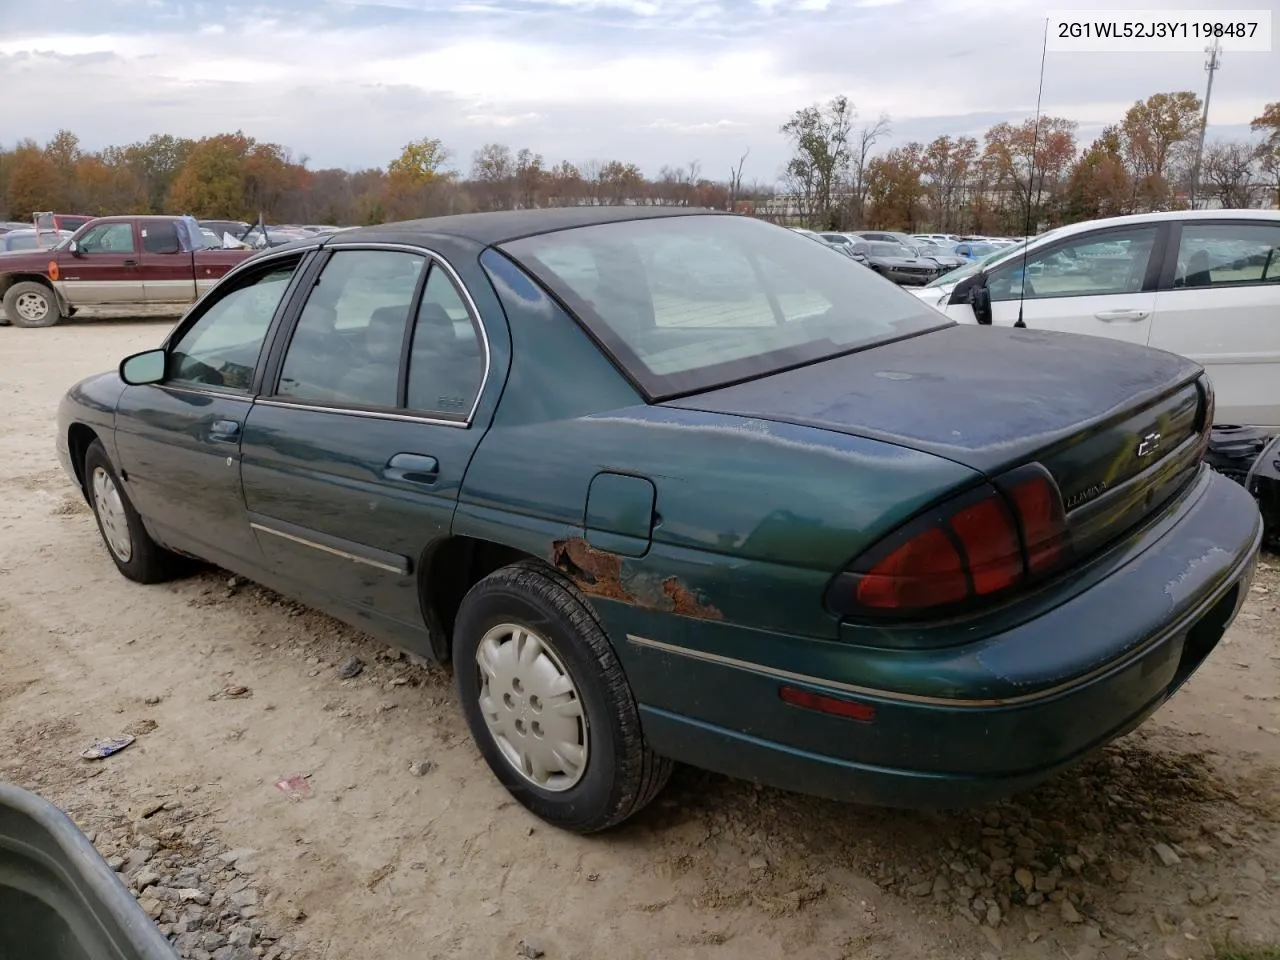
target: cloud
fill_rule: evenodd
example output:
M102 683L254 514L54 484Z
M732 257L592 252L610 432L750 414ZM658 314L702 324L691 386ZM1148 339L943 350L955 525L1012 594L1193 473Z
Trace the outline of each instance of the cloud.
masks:
M413 137L440 136L464 167L475 149L492 139L541 152L549 161L617 158L635 162L648 172L697 158L709 175L728 170L749 147L747 178L773 179L788 155L779 127L796 108L846 93L864 120L890 114L893 131L884 146L946 134L978 136L997 120L1022 120L1034 112L1046 9L1038 0L162 0L101 0L77 6L77 18L51 25L44 5L4 0L6 26L0 38L0 129L7 137L47 139L61 126L74 129L88 148L136 140L158 131L194 137L232 129L286 144L316 167L382 165ZM1204 88L1201 54L1049 54L1045 79L1044 111L1076 120L1086 141L1138 99L1161 90ZM1280 53L1227 55L1215 83L1210 135L1244 136L1280 72ZM1056 7L1097 7L1096 0L1064 0Z

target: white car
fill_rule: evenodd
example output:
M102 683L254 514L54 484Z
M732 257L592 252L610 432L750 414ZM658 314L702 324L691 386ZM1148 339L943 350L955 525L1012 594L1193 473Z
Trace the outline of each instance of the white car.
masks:
M1109 218L1061 227L945 275L912 292L958 322L976 323L989 294L989 317L982 322L1013 327L1020 315L1026 328L1098 335L1147 345L1193 358L1207 369L1216 391L1216 421L1280 430L1280 210L1238 210L1180 211ZM1025 260L1026 285L1021 284Z

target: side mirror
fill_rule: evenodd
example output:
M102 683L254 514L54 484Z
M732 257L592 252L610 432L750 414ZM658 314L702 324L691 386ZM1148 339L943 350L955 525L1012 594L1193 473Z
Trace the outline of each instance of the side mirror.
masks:
M990 293L985 272L979 272L973 279L973 283L968 292L968 300L978 324L983 325L991 325L993 320Z
M68 245L68 251L73 257L82 257L83 253L76 240L71 240Z
M163 349L153 349L129 356L121 362L118 372L120 379L129 385L143 385L157 383L164 379L167 365L167 352Z

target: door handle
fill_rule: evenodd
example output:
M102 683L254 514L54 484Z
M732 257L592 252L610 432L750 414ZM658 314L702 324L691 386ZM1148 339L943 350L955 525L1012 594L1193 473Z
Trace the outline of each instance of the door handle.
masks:
M1121 310L1103 311L1095 313L1095 317L1100 320L1108 322L1121 321L1137 321L1145 319L1149 316L1150 311L1131 309L1126 310Z
M433 484L439 477L439 466L436 458L417 454L401 453L392 456L383 472L386 479L421 484Z
M125 259L122 264L127 267L135 267L138 265L138 261L135 259Z
M232 420L215 420L209 426L209 439L214 442L237 443L240 438L240 423Z

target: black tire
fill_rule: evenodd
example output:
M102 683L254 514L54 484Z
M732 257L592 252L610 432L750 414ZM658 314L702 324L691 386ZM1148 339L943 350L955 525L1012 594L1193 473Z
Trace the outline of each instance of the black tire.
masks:
M535 561L522 561L494 572L472 587L462 602L454 629L453 656L455 679L464 715L474 739L494 774L518 802L550 824L575 833L587 834L607 829L629 818L651 802L670 778L673 762L654 753L644 740L637 706L621 665L599 622L573 585L563 575ZM480 704L482 686L475 654L487 632L508 622L538 634L567 671L585 715L586 762L576 783L557 793L540 787L515 768L490 731Z
M138 583L149 584L170 580L186 571L188 565L184 559L158 545L147 532L101 442L95 439L87 449L84 460L83 471L85 495L95 516L104 545L119 571L127 578ZM119 497L121 514L114 522L122 521L129 538L128 556L124 557L112 541L109 531L114 529L109 507L106 520L99 508L99 499L95 492L95 487L98 471L102 471Z
M57 296L52 289L45 285L34 281L22 281L11 286L4 296L4 308L7 319L15 326L27 328L39 328L52 326L62 318L60 305ZM33 310L33 305L42 305L43 310Z

